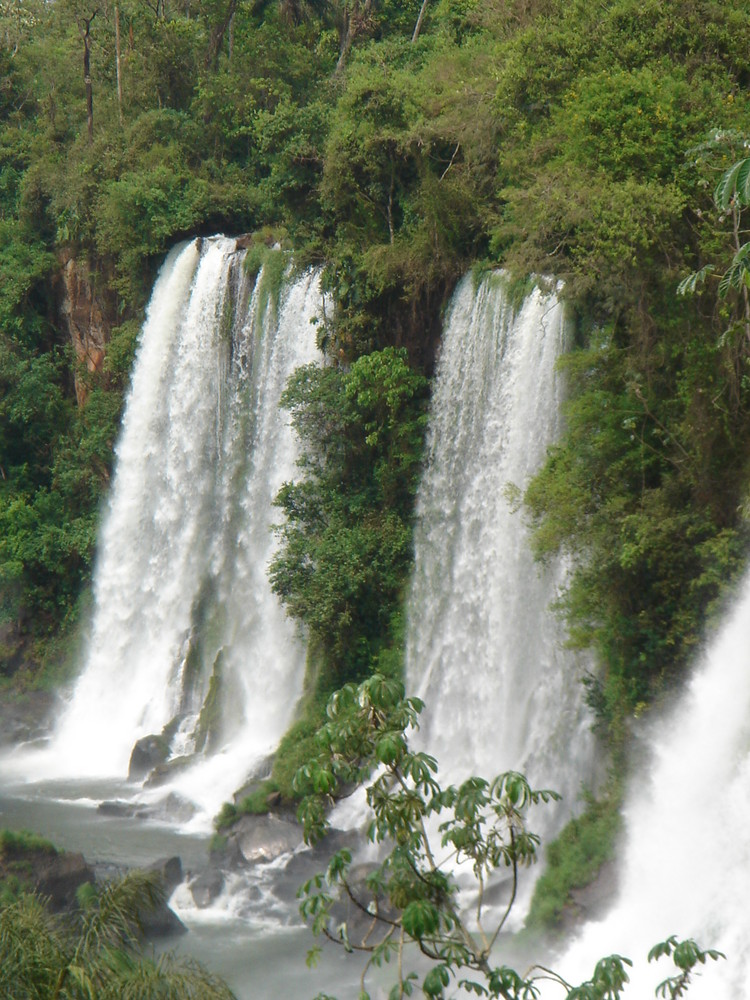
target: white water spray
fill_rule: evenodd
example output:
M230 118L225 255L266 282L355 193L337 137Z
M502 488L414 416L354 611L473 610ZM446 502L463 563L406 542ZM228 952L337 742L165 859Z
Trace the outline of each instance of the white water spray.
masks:
M563 634L549 608L565 575L561 566L544 571L533 562L523 515L511 502L513 491L524 489L559 431L562 383L554 368L567 339L563 309L555 295L534 291L515 314L505 294L503 275L487 276L475 291L471 277L464 279L454 297L444 333L432 403L425 472L418 497L414 580L410 599L407 650L407 690L425 699L420 743L438 758L444 778L456 781L477 773L489 778L506 769L523 770L535 787L553 787L565 796L565 807L554 819L556 829L575 807L583 783L591 781L593 750L588 713L584 710L576 660L562 648ZM543 814L532 823L535 830L549 830Z
M304 644L271 592L265 570L274 548L272 501L282 482L294 474L296 447L288 416L278 408L281 391L294 368L317 357L312 321L322 306L317 274L309 273L283 289L277 309L261 276L252 290L234 241L218 237L175 249L166 260L154 289L140 341L120 439L109 508L104 520L95 577L95 612L86 665L49 749L28 772L41 776L125 775L135 740L172 725L172 752L182 752L203 741L212 752L170 784L210 813L241 784L253 764L272 751L290 721L302 683Z
M632 776L626 812L626 838L619 897L611 913L604 920L588 925L560 963L561 971L574 983L590 976L597 958L617 951L636 962L625 996L634 1000L653 996L654 987L671 972L667 959L648 967L645 956L653 945L674 933L679 939L693 937L704 948L718 948L728 959L699 968L699 974L688 993L690 1000L736 1000L750 995L750 936L748 932L748 901L750 897L750 616L750 577L746 579L734 607L706 652L689 685L667 718L653 721L647 773Z

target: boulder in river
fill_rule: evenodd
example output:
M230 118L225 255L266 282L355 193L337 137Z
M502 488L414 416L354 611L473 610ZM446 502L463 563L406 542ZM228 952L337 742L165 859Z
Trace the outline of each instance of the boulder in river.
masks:
M132 818L138 815L139 808L141 808L138 803L121 800L104 800L99 803L97 807L97 813L104 816L119 818Z
M152 909L140 911L139 918L141 930L143 937L148 939L161 938L180 935L187 933L187 928L165 901Z
M302 843L303 837L301 827L295 822L270 814L263 815L244 815L233 826L228 836L229 845L236 847L241 860L248 864L271 861L281 855L292 851Z
M187 929L168 904L168 900L174 890L183 881L183 870L181 860L177 855L159 859L147 866L145 870L157 874L165 897L152 908L143 908L139 914L139 921L143 937L148 939L163 938L187 933Z
M148 866L146 870L156 872L161 875L165 890L170 895L174 890L183 880L183 870L181 860L179 856L170 856L172 857L162 858L155 861Z
M152 734L143 737L136 741L131 754L128 775L129 780L140 780L146 777L157 765L164 764L169 756L169 746L167 741L162 735Z
M196 905L199 909L205 909L221 894L225 883L224 874L218 869L210 869L199 875L190 882L189 887L191 894Z
M185 755L183 756L175 757L156 764L150 771L144 783L144 787L158 787L168 783L177 774L192 764L195 758L192 756Z

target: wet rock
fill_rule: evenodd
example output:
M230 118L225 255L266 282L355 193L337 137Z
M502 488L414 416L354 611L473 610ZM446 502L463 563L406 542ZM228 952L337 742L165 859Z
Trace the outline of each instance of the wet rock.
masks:
M296 903L298 890L302 884L324 869L326 865L309 849L293 854L285 866L274 873L273 886L274 895L282 902L292 905Z
M97 884L122 878L127 872L127 868L117 863L105 860L94 860L91 863L95 876L95 880Z
M168 898L174 890L183 880L182 860L176 855L154 861L144 871L158 874L165 898L154 907L141 910L139 920L143 937L149 939L161 938L185 934L187 929L168 904Z
M147 871L158 873L161 877L166 892L169 896L174 890L183 880L183 871L181 859L178 855L166 858L158 859L148 866Z
M178 773L186 768L193 763L193 756L180 756L158 763L151 769L145 782L143 787L158 787L167 783Z
M191 894L196 905L199 909L206 909L221 893L225 884L224 873L217 869L212 869L201 874L190 882L189 887Z
M22 865L28 877L21 879L32 886L35 891L49 900L49 907L54 913L72 909L76 906L76 893L80 886L88 882L93 883L95 879L94 872L80 853L68 852L54 854L47 852L33 851L24 853Z
M233 795L233 801L236 806L246 798L257 792L270 777L274 758L273 755L268 755L259 762L248 775L246 781Z
M194 804L176 793L171 792L152 808L150 815L176 823L188 823L195 815L197 810Z
M513 881L512 876L505 875L502 869L494 873L494 875L485 886L483 894L483 901L485 906L492 907L506 907L513 889Z
M227 840L236 846L243 861L249 864L270 861L285 853L290 852L300 845L303 839L301 828L297 823L272 814L253 816L243 816L233 826Z
M97 811L100 815L118 818L153 819L164 820L175 823L187 823L194 817L197 810L193 803L174 792L170 792L161 800L151 805L136 801L116 800L104 800L97 807Z
M130 818L135 817L140 807L138 803L121 800L106 800L99 803L97 807L97 813L104 816L120 818Z
M170 907L165 902L150 910L144 910L138 915L143 938L152 939L177 936L187 933L187 928Z
M47 733L61 704L58 698L49 692L39 691L31 691L21 694L7 693L0 702L0 746L7 746L37 739ZM0 646L2 646L2 636L0 636Z
M159 765L163 765L167 761L169 754L169 745L162 735L153 734L141 738L135 744L130 758L128 774L129 780L139 780L145 777Z

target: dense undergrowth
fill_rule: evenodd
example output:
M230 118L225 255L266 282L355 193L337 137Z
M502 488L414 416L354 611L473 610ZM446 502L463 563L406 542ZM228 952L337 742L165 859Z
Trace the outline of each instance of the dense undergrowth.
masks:
M307 624L316 642L304 714L281 748L272 782L285 792L332 689L373 670L398 671L401 637L399 609L411 562L411 520L427 394L443 307L459 275L472 265L557 275L578 325L577 345L564 363L570 387L566 432L525 494L541 559L561 548L573 554L576 570L561 606L574 646L594 648L601 668L587 690L603 734L621 767L629 716L659 696L684 671L710 611L741 566L747 543L746 501L750 454L750 375L742 289L720 296L711 276L691 297L676 294L681 278L709 264L722 274L743 236L742 211L717 210L711 195L717 178L743 152L750 130L750 27L742 0L434 0L415 39L418 0L225 0L87 5L81 0L0 4L0 677L31 686L60 677L61 635L74 635L90 575L95 533L136 333L153 274L167 248L186 235L271 229L304 262L320 262L337 310L320 335L331 365L297 374L285 397L306 447L301 477L278 498L287 521L271 579L291 614ZM105 363L95 371L77 367L60 318L60 266L70 256L90 267L92 292L105 314L110 340ZM80 69L85 49L90 50L90 89Z
M157 958L142 939L150 915L165 904L165 887L159 873L134 870L104 885L80 884L67 905L46 896L35 886L44 884L44 865L39 862L61 854L52 843L26 831L0 830L0 963L4 996L11 1000L26 998L62 998L80 1000L94 996L103 1000L151 1000L157 996L166 1000L234 1000L234 994L222 980L208 972L200 963L165 952Z

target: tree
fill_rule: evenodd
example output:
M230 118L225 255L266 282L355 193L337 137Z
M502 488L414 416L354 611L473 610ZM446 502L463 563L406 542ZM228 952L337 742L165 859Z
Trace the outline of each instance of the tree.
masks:
M100 10L96 7L89 16L81 15L78 19L79 32L83 42L83 68L87 115L87 135L89 144L93 144L93 94L90 67L90 37L91 25Z
M318 732L318 755L299 770L295 782L304 797L299 810L308 840L320 839L327 827L327 807L355 784L370 780L366 794L372 817L367 837L381 847L381 860L364 879L355 880L351 870L352 853L345 849L334 853L326 870L301 888L301 911L315 932L367 958L362 972L360 1000L369 1000L366 984L369 969L395 959L395 982L389 996L394 1000L415 994L419 988L426 997L444 998L452 985L479 996L507 1000L534 1000L541 980L556 982L566 1000L617 1000L628 981L629 959L614 954L598 962L590 979L575 987L549 968L535 966L523 976L507 965L497 963L497 942L514 905L520 870L535 861L539 838L526 827L530 807L559 798L552 790L533 790L524 776L511 770L490 781L472 776L458 786L440 786L436 759L408 747L407 731L416 728L422 704L418 698L406 698L401 682L375 674L358 686L349 683L328 701L328 723ZM648 961L671 955L678 971L658 986L657 995L674 1000L684 995L694 967L722 954L673 937L653 947ZM499 870L511 875L504 911L494 925L489 927L485 895L489 880ZM477 904L471 914L462 907L452 866L463 861L473 873ZM332 921L338 895L348 900L361 921ZM431 963L428 970L413 961L414 947ZM316 960L320 949L312 949L311 960Z
M718 299L727 299L731 292L738 293L741 301L741 324L744 335L744 355L750 355L750 241L743 238L749 234L742 220L743 210L750 206L750 157L743 157L723 172L713 192L713 201L721 222L728 221L731 227L731 244L733 255L728 267L718 275ZM750 143L748 139L718 130L713 137L697 150L702 158L714 156L729 143L747 148ZM678 287L678 293L682 295L693 294L709 275L717 276L717 267L712 262L686 277ZM731 333L731 324L726 333Z
M298 368L282 398L302 442L301 479L283 485L276 502L287 518L279 530L282 544L269 569L272 585L292 616L305 623L324 645L339 681L363 676L370 667L370 657L387 635L411 563L410 524L413 496L416 489L425 423L426 379L408 366L406 351L390 348L358 358L348 371L337 365Z

